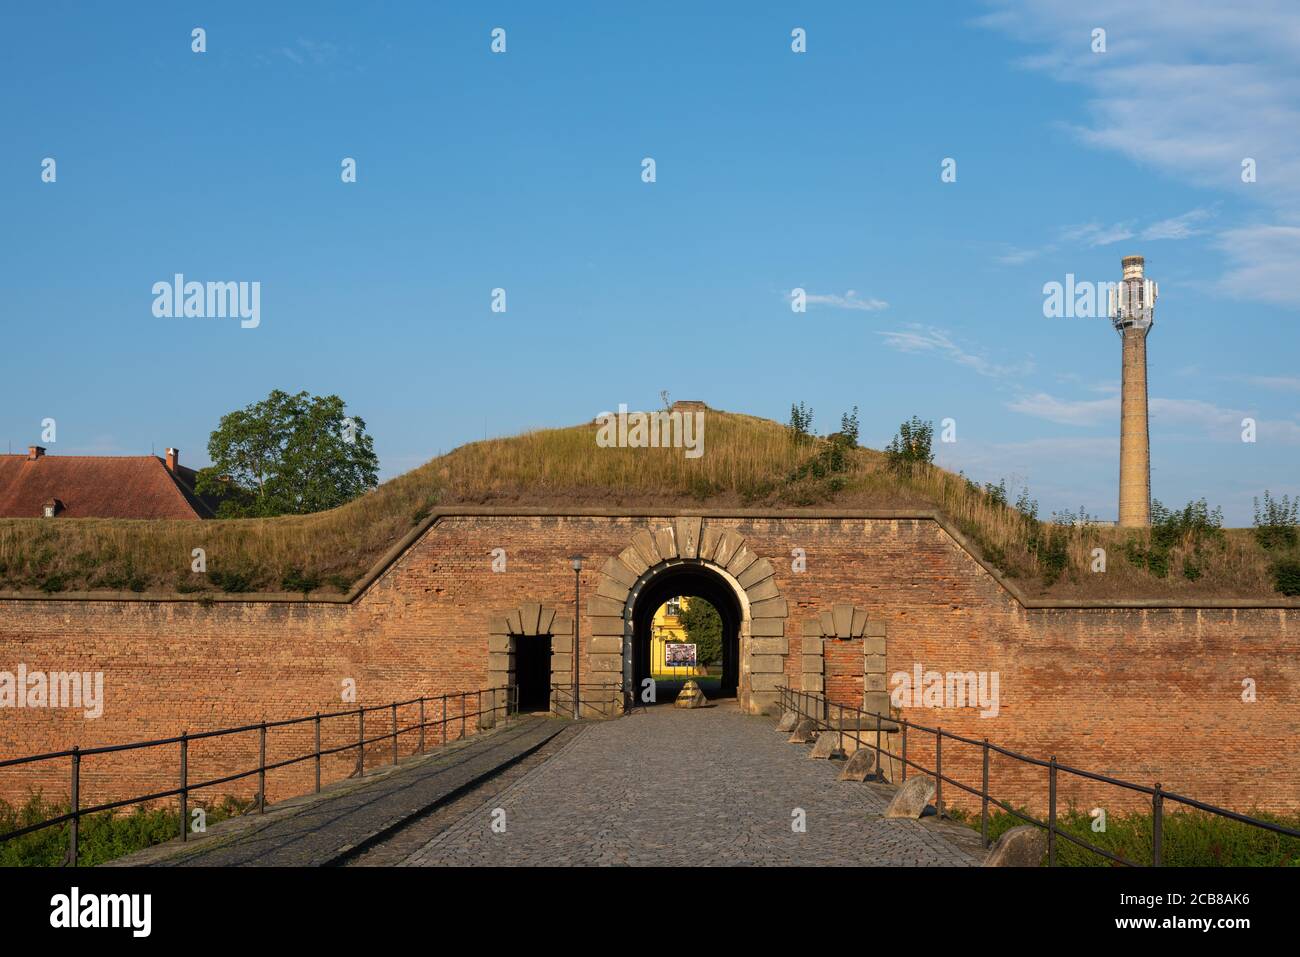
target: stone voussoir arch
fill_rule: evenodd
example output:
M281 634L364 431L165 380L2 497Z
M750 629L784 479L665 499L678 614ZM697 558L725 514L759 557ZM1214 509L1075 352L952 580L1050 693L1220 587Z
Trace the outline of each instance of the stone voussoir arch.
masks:
M591 633L584 638L592 674L622 688L625 654L630 650L632 606L641 590L660 573L680 564L691 563L711 569L735 591L742 613L739 638L739 693L742 708L756 714L779 703L778 689L785 683L785 664L789 649L784 625L789 610L775 579L775 567L747 544L745 536L728 526L708 524L702 516L682 516L635 531L629 545L602 565L595 594L585 606ZM621 690L610 695L610 705L616 709L623 703Z

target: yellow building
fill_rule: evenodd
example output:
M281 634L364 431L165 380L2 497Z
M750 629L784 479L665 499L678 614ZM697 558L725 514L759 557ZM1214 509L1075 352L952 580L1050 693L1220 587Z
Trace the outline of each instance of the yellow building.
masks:
M673 642L683 642L688 640L686 630L680 619L680 613L688 607L689 599L684 596L671 599L657 609L652 623L651 642L651 670L653 674L687 677L707 675L707 668L700 663L693 667L669 666L665 664L666 645Z

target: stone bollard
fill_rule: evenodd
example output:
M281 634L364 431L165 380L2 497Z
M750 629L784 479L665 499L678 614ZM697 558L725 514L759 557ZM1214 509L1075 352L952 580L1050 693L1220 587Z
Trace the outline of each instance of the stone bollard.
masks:
M800 721L793 732L787 740L791 743L807 744L814 741L816 734L816 723L811 719L805 719Z
M817 735L815 744L808 757L814 759L829 759L843 756L843 752L840 746L840 733L833 731L822 731Z
M875 754L874 749L866 748L860 748L851 755L838 777L839 781L848 781L863 782L870 776L875 767Z
M896 793L883 814L884 818L897 818L920 819L936 792L934 780L927 776L912 777Z
M1023 825L1012 828L1001 835L990 849L982 865L986 867L1040 867L1047 850L1047 836L1045 831L1034 825Z
M799 718L798 712L787 710L783 714L776 727L777 731L785 733L792 732L797 725Z

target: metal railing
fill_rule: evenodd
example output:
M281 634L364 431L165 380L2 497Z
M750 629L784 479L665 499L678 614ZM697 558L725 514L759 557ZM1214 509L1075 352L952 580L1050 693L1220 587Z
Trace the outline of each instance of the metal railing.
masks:
M579 704L583 712L596 714L603 718L615 717L616 712L612 702L614 696L606 693L619 691L621 685L617 683L581 683L578 688L578 696L575 702L573 683L564 684L560 683L551 687L552 694L550 712L561 717L578 718Z
M861 749L863 733L874 735L877 774L882 767L881 755L899 763L902 782L906 782L908 767L935 778L935 809L940 816L944 816L943 787L945 783L981 800L981 835L984 846L989 847L989 807L993 805L1018 819L1047 831L1048 867L1057 865L1057 845L1059 838L1123 866L1147 866L1146 862L1129 860L1066 831L1058 826L1058 777L1065 774L1149 796L1152 819L1152 859L1149 866L1162 866L1165 803L1172 802L1284 836L1300 838L1300 830L1255 818L1162 789L1160 782L1147 786L1061 764L1053 754L1047 761L992 744L987 738L978 740L896 717L830 701L821 693L780 687L783 711L793 711L803 720L813 720L817 730L837 731L843 739L851 735ZM990 755L995 753L1048 771L1047 821L1039 820L992 796L989 787ZM982 771L980 788L974 788L943 773L943 744L944 740L981 749ZM908 758L908 731L933 735L935 765L932 770ZM882 734L895 733L896 728L900 739L898 755L881 745ZM832 728L829 715L836 711L838 727ZM851 716L846 726L845 715Z
M88 815L173 797L179 797L179 836L183 842L189 838L189 797L193 792L258 775L256 802L258 813L266 812L266 773L308 761L315 761L315 794L321 791L321 758L353 749L357 750L357 764L350 777L365 773L365 746L391 740L392 765L398 762L399 736L418 731L417 753L425 754L427 742L426 728L440 728L440 744L466 737L469 719L502 712L506 717L515 712L515 689L509 686L421 697L379 705L252 724L157 739L83 749L75 746L70 749L0 761L0 770L70 758L70 808L69 812L0 835L0 843L40 830L70 822L67 865L77 866L80 819ZM177 745L179 786L87 807L80 807L81 765L86 757ZM255 768L198 782L189 781L189 747L192 742L258 732L258 762ZM306 754L268 763L266 757L268 731L310 723L314 726L314 748ZM341 746L321 748L321 723L330 719L356 717L357 738ZM390 730L366 738L366 713L390 712ZM418 722L399 728L399 708L418 706ZM491 706L484 710L483 699L488 695ZM431 705L436 715L431 719L426 712ZM449 727L459 734L449 739ZM497 692L505 692L498 704ZM476 708L468 710L472 699Z

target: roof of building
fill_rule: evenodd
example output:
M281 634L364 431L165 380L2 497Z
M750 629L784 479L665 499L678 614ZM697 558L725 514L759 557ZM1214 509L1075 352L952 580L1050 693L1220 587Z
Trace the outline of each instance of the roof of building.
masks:
M199 519L215 517L212 505L194 492L195 471L177 464L173 472L162 458L155 456L101 456L49 455L43 453L0 455L0 518L41 518L47 503L57 502L57 518Z

